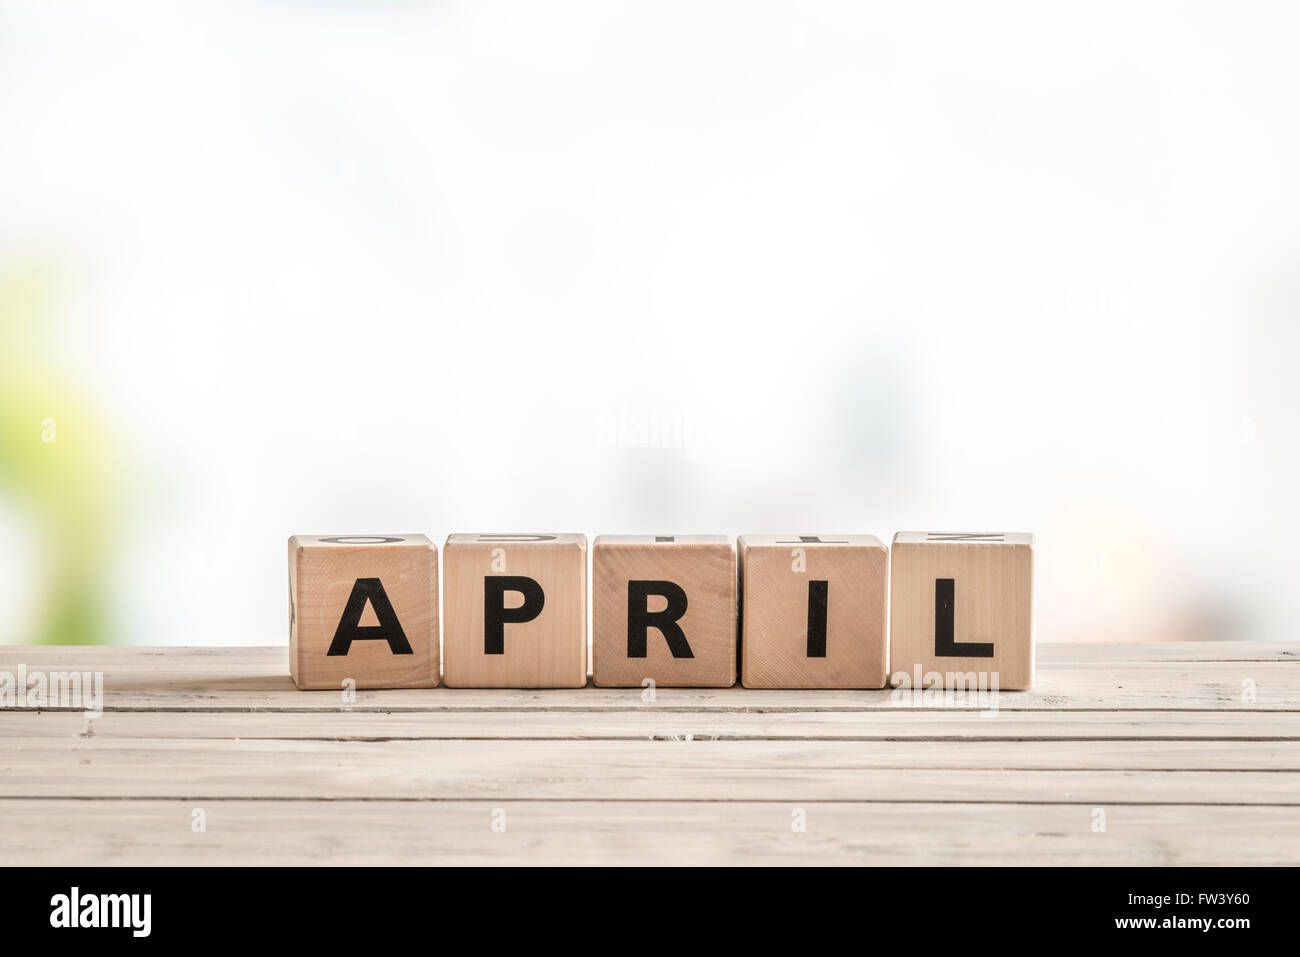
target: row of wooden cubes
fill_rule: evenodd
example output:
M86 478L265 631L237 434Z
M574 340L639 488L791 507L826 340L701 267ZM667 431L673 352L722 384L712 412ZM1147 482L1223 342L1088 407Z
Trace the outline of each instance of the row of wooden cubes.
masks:
M723 535L601 535L592 545L592 665L597 687L730 687L739 679L748 688L882 688L892 681L918 687L966 685L1012 689L1029 687L1034 671L1031 534L899 532L891 549L871 535L741 535L735 546ZM439 643L438 550L426 535L371 536L294 536L289 540L290 674L301 689L436 687L440 678L454 688L566 688L587 684L587 538L580 534L453 534L443 548L441 662Z

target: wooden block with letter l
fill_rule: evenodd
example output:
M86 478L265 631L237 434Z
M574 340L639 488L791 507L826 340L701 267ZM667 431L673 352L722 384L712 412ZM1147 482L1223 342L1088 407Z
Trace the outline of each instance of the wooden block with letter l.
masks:
M736 679L736 596L735 551L727 535L601 535L593 545L593 670L597 687L639 687L648 679L662 687L731 687Z
M444 683L450 688L572 688L587 685L587 541L584 534L453 534L444 545Z
M740 535L738 545L741 586L740 681L747 688L788 689L813 688L865 689L885 687L887 676L887 612L888 550L875 536L858 534L816 535Z
M290 631L290 673L298 689L342 689L350 679L358 689L435 688L439 678L438 567L436 545L424 535L408 535L292 536L289 541Z
M899 532L894 538L891 557L891 667L893 684L940 687L939 680L926 675L941 676L943 688L969 687L973 677L1003 690L1027 689L1032 685L1034 666L1033 602L1033 535L1022 533Z

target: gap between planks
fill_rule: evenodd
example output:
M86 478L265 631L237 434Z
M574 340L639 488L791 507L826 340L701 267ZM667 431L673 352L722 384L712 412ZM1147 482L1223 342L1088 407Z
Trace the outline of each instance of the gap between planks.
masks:
M12 738L97 737L101 739L142 738L353 741L484 740L520 741L549 740L679 740L691 735L695 740L850 741L1152 741L1156 740L1285 742L1300 740L1300 712L1170 712L1029 711L1000 713L994 717L945 712L668 712L646 710L575 712L430 712L422 713L355 711L309 713L196 711L179 718L174 713L119 711L88 719L80 712L18 712L0 716L0 742Z

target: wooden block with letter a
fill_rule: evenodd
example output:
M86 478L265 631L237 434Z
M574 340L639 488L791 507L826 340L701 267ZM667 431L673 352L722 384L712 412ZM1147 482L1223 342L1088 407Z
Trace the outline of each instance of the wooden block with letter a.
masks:
M736 679L736 597L735 552L729 538L722 535L601 535L593 545L593 681L600 687L639 687L648 679L662 687L731 687Z
M292 536L289 540L290 627L290 673L299 689L342 689L350 679L356 689L436 687L439 677L438 574L436 545L424 535Z
M741 683L748 688L884 688L887 676L887 604L888 550L877 537L857 534L815 535L741 535L738 541L742 609L740 643Z
M1028 689L1033 683L1034 645L1032 597L1034 536L1022 533L899 532L894 538L891 559L891 670L893 683L917 688L918 677L924 686L969 687L974 679L1004 690Z
M586 536L579 534L450 534L444 548L444 683L453 688L580 688L587 684L587 591Z

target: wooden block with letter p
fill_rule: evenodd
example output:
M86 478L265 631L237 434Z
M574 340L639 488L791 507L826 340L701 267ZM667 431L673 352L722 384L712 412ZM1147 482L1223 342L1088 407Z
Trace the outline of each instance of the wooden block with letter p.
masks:
M639 687L648 679L663 687L731 687L736 679L736 600L735 551L728 537L720 535L601 535L593 545L593 681L600 687Z
M780 534L776 535L742 535L738 540L742 608L740 642L741 682L746 688L882 688L887 680L887 606L888 550L876 536L855 534L819 535Z
M1028 533L999 533L899 532L894 539L891 557L891 667L893 684L913 687L970 687L973 680L1003 690L1027 689L1033 684L1034 648L1032 594L1034 537Z
M587 684L587 590L586 536L579 534L450 534L444 547L444 683L453 688L580 688Z
M349 679L362 689L436 687L439 677L437 547L425 535L292 536L289 541L290 627L290 674L299 689L341 689Z

